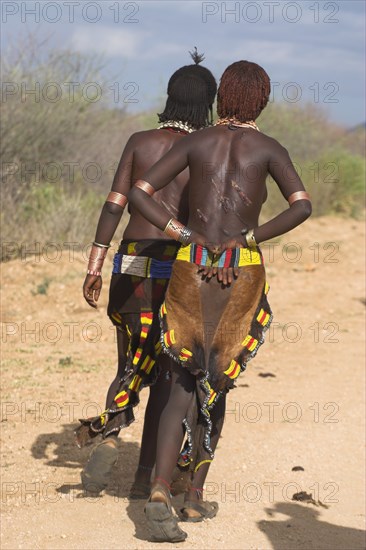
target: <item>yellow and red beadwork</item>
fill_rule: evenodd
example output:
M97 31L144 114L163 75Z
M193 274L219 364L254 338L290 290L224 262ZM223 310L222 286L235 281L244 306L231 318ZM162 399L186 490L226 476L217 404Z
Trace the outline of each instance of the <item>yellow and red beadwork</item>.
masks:
M242 343L242 346L247 348L250 351L254 351L258 345L258 340L253 337L249 334L248 334Z
M129 389L137 393L139 391L142 381L142 377L136 374L132 380L129 386Z
M225 371L224 372L229 378L234 380L235 379L237 378L239 374L241 369L239 363L234 360L232 360L230 364L228 369Z
M262 308L261 308L256 318L259 323L263 326L265 326L269 323L271 319L271 315Z
M147 355L142 364L140 368L143 371L147 374L149 374L156 361L153 359L148 355Z
M127 392L125 391L121 391L123 392L118 393L114 399L115 402L119 408L123 407L127 405L129 401L129 397Z
M182 348L180 352L178 357L181 361L185 361L189 360L192 356L193 355L192 352L185 348Z
M171 347L172 344L175 344L176 341L175 336L174 329L173 329L164 333L164 343L166 347Z
M122 324L122 319L121 315L117 312L115 312L111 314L111 318L118 324Z
M208 403L208 405L211 405L215 399L217 395L217 394L211 387L210 392Z

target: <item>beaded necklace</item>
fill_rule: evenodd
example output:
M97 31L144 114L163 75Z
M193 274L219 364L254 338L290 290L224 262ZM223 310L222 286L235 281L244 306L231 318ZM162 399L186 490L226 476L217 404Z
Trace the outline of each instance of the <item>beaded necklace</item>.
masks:
M180 121L168 120L158 125L157 129L170 128L176 128L184 131L188 133L192 133L196 130L192 126L185 122Z
M219 118L215 125L226 125L236 127L243 127L252 128L258 131L260 131L258 127L255 122L251 120L252 121L243 122L239 121L233 117L231 118Z

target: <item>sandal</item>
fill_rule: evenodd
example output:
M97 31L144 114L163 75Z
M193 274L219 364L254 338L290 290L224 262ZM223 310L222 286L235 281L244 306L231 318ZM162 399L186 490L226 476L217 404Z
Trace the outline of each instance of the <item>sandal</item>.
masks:
M110 436L95 447L91 453L87 464L81 474L81 479L84 490L90 493L97 494L101 492L107 487L112 469L117 461L118 457L117 436ZM113 447L108 442L112 440L113 442Z
M173 515L173 514L170 502L150 501L155 492L162 492L166 494L166 490L159 484L155 484L154 488L144 510L148 526L152 534L151 539L154 542L169 542L173 543L182 542L187 538L187 533L180 529L177 520Z
M131 487L128 498L131 500L138 500L142 499L146 500L149 496L151 491L151 485L143 482L135 481Z
M180 509L180 516L182 521L189 522L200 522L206 519L211 519L216 516L219 507L217 502L199 501L188 501L190 500L184 502L184 507ZM193 510L199 513L201 516L191 516L186 512L189 510Z

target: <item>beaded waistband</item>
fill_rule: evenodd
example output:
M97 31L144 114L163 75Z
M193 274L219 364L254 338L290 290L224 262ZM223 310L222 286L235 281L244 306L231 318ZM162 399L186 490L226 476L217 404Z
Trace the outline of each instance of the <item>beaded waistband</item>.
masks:
M209 251L207 248L192 243L187 246L181 247L178 252L176 260L186 261L197 265L217 267L240 267L248 265L261 265L264 263L260 249L258 247L254 249L250 248L242 248L228 249L220 254L215 254Z
M145 256L135 256L118 253L114 255L113 266L112 274L127 274L147 278L170 278L174 259L166 260L159 260Z

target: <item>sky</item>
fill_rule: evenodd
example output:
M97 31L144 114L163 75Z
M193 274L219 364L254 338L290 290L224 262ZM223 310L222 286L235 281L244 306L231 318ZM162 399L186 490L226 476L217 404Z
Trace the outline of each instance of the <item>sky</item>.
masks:
M226 2L220 1L175 0L113 1L64 0L56 1L1 1L2 46L5 50L14 37L18 39L30 32L36 32L38 37L49 37L44 47L55 46L97 56L103 55L105 76L110 80L98 93L107 95L117 106L125 106L131 114L155 107L159 98L164 97L167 81L176 69L191 62L188 52L197 46L199 52L205 55L204 65L212 71L218 81L223 71L230 63L243 59L256 62L265 68L271 79L272 87L271 101L301 104L305 102L321 105L328 113L331 119L347 127L352 127L365 121L365 4L364 0L316 1L301 0L293 3L283 0Z

